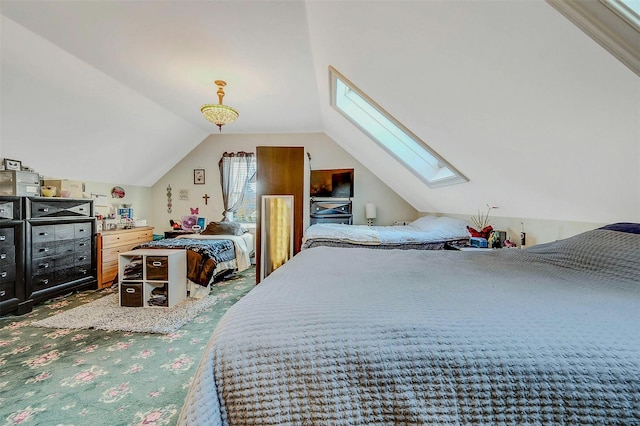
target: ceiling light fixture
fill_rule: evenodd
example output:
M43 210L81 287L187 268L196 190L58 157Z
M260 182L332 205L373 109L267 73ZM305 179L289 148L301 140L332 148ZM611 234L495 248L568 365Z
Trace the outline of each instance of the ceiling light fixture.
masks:
M222 126L233 122L238 118L239 114L235 109L229 106L223 105L222 101L225 94L223 88L226 84L226 82L221 80L216 80L215 83L218 87L217 93L219 101L219 104L206 104L201 107L201 111L205 118L219 127L220 131Z

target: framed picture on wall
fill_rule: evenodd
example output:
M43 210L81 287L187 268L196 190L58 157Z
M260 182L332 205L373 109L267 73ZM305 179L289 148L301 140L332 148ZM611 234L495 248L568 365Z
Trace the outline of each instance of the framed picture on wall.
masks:
M203 169L194 169L194 184L205 184L205 170Z

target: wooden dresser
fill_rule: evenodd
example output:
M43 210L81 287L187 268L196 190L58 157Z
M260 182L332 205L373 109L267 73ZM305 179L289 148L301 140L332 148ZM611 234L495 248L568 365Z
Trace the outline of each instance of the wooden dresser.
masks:
M139 227L130 229L121 229L110 231L104 231L97 235L97 268L98 288L103 288L111 286L118 272L118 257L120 253L127 252L139 244L153 240L153 227Z

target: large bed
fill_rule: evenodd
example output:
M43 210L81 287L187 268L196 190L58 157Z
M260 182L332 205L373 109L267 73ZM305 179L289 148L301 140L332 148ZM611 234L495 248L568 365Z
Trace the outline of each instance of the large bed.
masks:
M524 249L500 249L482 253L470 251L380 250L322 247L304 250L269 276L223 316L212 335L193 380L179 419L179 425L479 425L640 425L640 224L616 224L555 242Z
M320 223L312 225L305 230L302 242L302 249L322 246L333 247L360 247L376 249L407 249L440 250L444 248L446 244L463 244L468 242L470 235L467 229L468 222L447 217L424 216L406 225L392 226L380 226L352 225L329 223Z

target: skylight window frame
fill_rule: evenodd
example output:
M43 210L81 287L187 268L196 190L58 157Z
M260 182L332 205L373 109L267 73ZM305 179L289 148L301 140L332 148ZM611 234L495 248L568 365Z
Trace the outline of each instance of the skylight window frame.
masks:
M430 188L435 188L468 182L470 180L447 161L421 139L400 122L333 67L329 65L330 105L350 122L364 133L374 142L402 164ZM425 155L419 154L423 161L430 164L437 163L436 172L431 174L436 179L431 179L395 152L376 136L373 131L365 127L338 105L338 80L346 86L366 103L370 107L393 125L396 129L389 129L361 107L361 111L374 121L383 129L390 133L398 132L410 140L431 159L425 158ZM452 174L448 177L437 178L445 170L445 174ZM404 145L403 149L413 150L411 146ZM400 138L396 136L397 140L401 143Z

